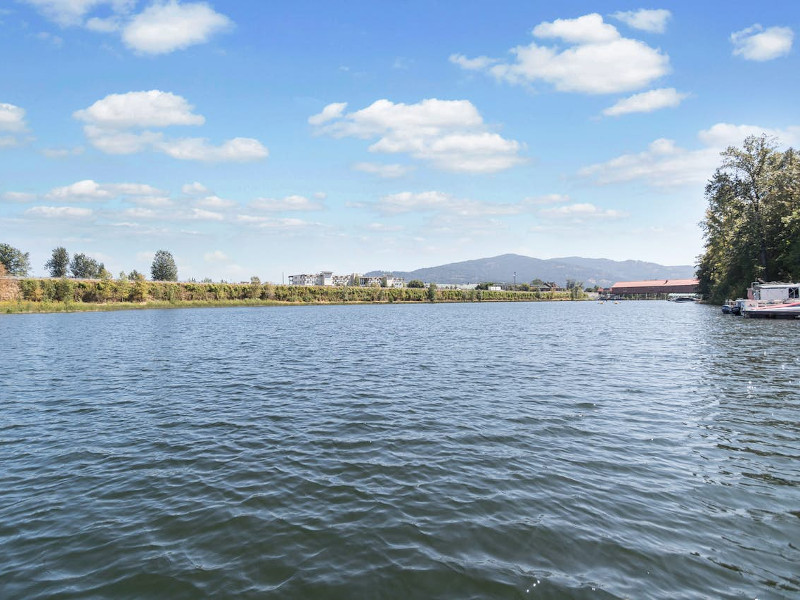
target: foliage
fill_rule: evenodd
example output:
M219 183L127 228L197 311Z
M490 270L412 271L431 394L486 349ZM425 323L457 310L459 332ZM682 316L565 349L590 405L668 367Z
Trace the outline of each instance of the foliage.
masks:
M722 153L722 163L707 185L705 190L708 206L702 225L705 241L705 250L698 260L697 275L703 296L715 302L745 295L748 284L759 279L767 281L790 281L800 278L800 158L792 148L780 153L773 139L762 135L745 138L742 148L730 147Z
M176 264L172 255L169 251L159 249L156 253L151 266L151 276L154 281L177 281L178 277L178 273Z
M427 291L427 298L430 302L434 302L436 301L437 293L437 287L435 283L430 283L428 288Z
M15 248L8 244L0 243L0 264L2 264L9 275L14 276L20 276L24 277L28 274L30 267L29 253L22 253L19 249Z
M416 279L415 279L408 282L406 287L411 288L416 288L423 289L425 286L424 282L420 280Z
M69 261L69 255L67 251L64 247L60 246L54 249L53 249L51 258L45 263L44 267L50 272L50 276L55 278L66 277L68 273Z
M585 297L585 293L583 287L583 282L579 282L571 279L567 279L566 288L569 294L570 300L580 300Z
M0 302L15 300L19 295L20 291L20 287L18 282L12 279L7 278L7 271L3 263L0 263Z
M83 253L74 254L69 264L69 268L74 278L81 279L96 279L100 277L101 272L105 270L103 263L101 263Z

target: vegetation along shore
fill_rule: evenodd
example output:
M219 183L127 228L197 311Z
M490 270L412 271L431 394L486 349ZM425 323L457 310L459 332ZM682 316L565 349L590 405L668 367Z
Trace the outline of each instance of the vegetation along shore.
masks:
M569 292L505 291L440 289L434 286L423 288L391 288L346 286L336 287L279 285L256 281L236 284L224 283L174 282L120 279L80 280L65 278L18 278L0 278L0 313L61 312L153 308L290 305L309 304L460 302L492 302L561 300L582 299Z

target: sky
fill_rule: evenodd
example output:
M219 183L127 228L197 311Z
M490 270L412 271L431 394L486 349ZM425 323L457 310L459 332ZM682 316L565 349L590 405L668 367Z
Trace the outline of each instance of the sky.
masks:
M268 2L257 0L1 0L0 11L0 241L30 253L33 274L46 275L44 264L58 245L97 258L114 274L135 269L148 275L154 252L164 248L174 255L181 279L282 281L295 273L407 270L509 253L545 258L565 256L644 260L669 265L694 264L703 247L704 186L720 162L719 152L763 131L784 147L800 145L800 67L796 37L800 27L800 2L723 0L663 2L422 1Z

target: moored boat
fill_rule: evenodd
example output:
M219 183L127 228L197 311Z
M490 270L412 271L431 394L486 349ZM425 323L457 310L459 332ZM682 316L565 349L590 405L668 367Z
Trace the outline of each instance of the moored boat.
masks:
M754 318L773 318L800 319L800 283L767 283L755 282L748 290L748 299L741 302L741 311L744 316Z

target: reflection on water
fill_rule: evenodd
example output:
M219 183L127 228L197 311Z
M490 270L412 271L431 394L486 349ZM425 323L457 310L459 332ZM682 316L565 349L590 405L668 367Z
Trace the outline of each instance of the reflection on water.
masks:
M619 598L796 598L800 593L800 417L800 355L796 352L800 323L752 320L724 316L714 307L657 302L315 307L153 311L95 314L3 316L0 320L0 356L12 357L0 391L4 417L0 423L0 591L2 598L152 597Z

